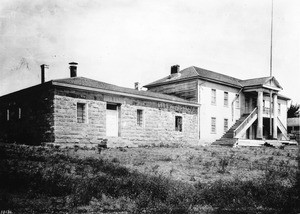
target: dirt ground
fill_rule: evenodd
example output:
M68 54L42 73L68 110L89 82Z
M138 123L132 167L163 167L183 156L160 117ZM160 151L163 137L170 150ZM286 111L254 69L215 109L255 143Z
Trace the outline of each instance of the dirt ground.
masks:
M106 149L102 150L100 154L97 150L84 150L70 151L70 154L81 157L100 157L122 165L132 170L152 175L160 175L168 177L174 180L179 180L190 183L200 182L203 183L211 183L220 179L232 180L238 178L244 180L248 180L263 177L266 172L275 169L287 174L296 173L297 167L298 148L295 146L287 146L283 148L255 147L227 148L229 147L207 147L184 148L180 147L176 148L164 147L126 148ZM289 185L290 181L288 179L285 184Z

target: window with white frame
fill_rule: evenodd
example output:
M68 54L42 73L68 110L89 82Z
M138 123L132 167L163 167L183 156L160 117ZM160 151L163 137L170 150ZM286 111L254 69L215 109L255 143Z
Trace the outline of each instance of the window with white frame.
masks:
M216 89L211 89L211 103L212 105L216 105Z
M224 92L224 106L227 107L228 107L228 92Z
M137 125L139 126L143 126L143 110L139 109L137 109Z
M224 118L224 132L227 132L228 130L228 119Z
M84 103L77 103L77 123L85 123L86 121L86 104Z
M181 132L182 132L182 116L175 116L175 130Z
M215 134L216 132L216 117L211 117L211 133Z
M237 93L236 96L237 97L236 100L236 108L240 108L240 97Z

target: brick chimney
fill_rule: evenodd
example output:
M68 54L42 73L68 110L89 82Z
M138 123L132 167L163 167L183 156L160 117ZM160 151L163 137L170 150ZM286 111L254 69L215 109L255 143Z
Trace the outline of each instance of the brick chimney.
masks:
M140 90L140 83L139 82L135 82L134 85L134 89L136 90Z
M69 69L70 67L70 77L77 77L77 67L78 63L74 62L70 62L69 65L70 65Z
M172 66L171 67L171 74L174 74L179 73L180 67L179 65L174 65Z
M41 83L42 85L45 81L45 69L48 69L50 67L48 65L44 64L43 64L39 67L41 67Z

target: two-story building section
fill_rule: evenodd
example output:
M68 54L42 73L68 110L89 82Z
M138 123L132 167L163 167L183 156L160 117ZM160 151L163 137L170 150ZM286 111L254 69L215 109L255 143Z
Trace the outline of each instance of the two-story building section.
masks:
M201 105L198 109L198 124L198 136L201 143L211 143L225 145L233 145L242 144L247 140L248 144L258 142L257 140L273 139L278 140L288 140L286 126L287 128L287 101L290 99L278 93L282 88L275 77L266 77L243 80L193 66L180 71L178 65L171 66L171 74L168 76L151 83L145 86L149 91L176 96L190 101L194 101Z

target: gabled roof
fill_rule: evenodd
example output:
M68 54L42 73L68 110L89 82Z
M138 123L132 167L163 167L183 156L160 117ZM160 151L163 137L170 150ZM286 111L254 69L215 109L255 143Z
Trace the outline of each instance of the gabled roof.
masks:
M277 87L281 89L282 89L282 88L279 83L275 78L276 77L270 76L269 77L253 78L254 79L241 80L240 83L244 86L242 87L257 86L272 86L272 83L276 85L274 86Z
M245 87L249 86L253 86L262 85L269 80L270 77L260 77L262 78L257 78L242 80L240 80L240 83Z
M222 83L228 85L234 86L240 88L243 86L239 83L240 80L236 78L222 74L208 70L196 67L197 66L192 66L182 70L177 74L168 76L153 82L143 87L151 88L153 86L166 84L170 82L174 82L188 79L197 78L198 78L214 82Z
M244 80L239 79L226 75L208 70L200 68L195 66L192 66L182 70L177 74L170 75L168 76L151 83L145 86L145 87L150 88L154 86L162 85L174 82L197 78L213 82L215 82L235 87L240 88L244 88L256 86L267 87L276 87L282 89L282 88L279 83L275 78L276 77L266 77L256 78Z
M176 102L179 104L190 104L194 106L198 106L198 104L194 102L189 101L173 96L160 93L158 93L147 91L141 91L124 87L121 87L116 85L110 84L103 82L90 79L83 77L75 77L71 78L67 78L63 79L52 80L52 84L70 87L75 86L80 86L90 90L96 89L100 89L105 91L108 93L112 92L116 92L121 94L124 96L130 96L128 97L135 95L140 97L144 97L146 99L150 97L151 98L160 99L165 101L169 101Z

